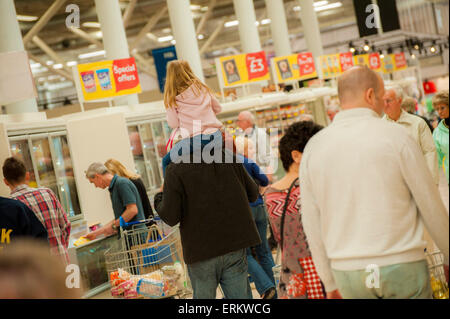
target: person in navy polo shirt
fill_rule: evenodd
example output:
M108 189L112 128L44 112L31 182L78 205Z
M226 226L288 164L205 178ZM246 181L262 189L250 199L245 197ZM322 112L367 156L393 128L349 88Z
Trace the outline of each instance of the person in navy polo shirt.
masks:
M115 219L99 229L88 234L86 237L91 240L102 234L109 235L116 233L120 225L120 216L127 222L141 221L145 219L143 207L139 195L138 191L134 184L128 179L110 173L103 163L93 163L88 168L86 172L86 176L89 181L95 185L95 187L109 190L113 208Z

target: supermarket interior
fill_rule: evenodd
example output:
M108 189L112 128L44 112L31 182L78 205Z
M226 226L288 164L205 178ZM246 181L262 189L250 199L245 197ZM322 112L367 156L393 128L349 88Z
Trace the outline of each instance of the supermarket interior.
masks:
M404 117L412 113L420 124L405 124L410 132L426 122L426 137L431 145L435 174L419 174L411 178L401 177L401 196L408 196L418 220L407 233L411 237L424 233L427 249L420 258L410 259L413 239L399 239L390 248L388 239L379 241L383 257L407 246L401 256L407 262L426 261L427 287L431 299L448 299L448 220L449 198L448 170L449 0L150 0L0 0L0 162L3 168L0 174L0 298L58 298L57 293L21 295L19 290L4 288L27 284L26 280L7 280L9 267L19 260L19 249L11 253L17 231L8 232L1 215L13 211L2 199L6 198L23 203L30 208L47 232L51 255L60 259L62 267L74 264L76 295L67 294L68 298L175 299L207 298L206 287L199 274L207 263L198 256L218 257L242 249L241 261L248 263L245 273L248 297L253 299L335 297L336 284L343 298L366 298L364 294L354 295L342 288L338 276L327 280L318 245L305 242L312 231L312 218L304 215L305 233L293 246L309 256L295 261L302 264L299 273L287 279L287 262L283 259L297 252L280 244L272 217L282 213L282 234L286 209L310 207L306 203L287 205L283 196L276 204L274 185L281 187L291 172L284 162L280 140L295 129L294 123L313 123L323 128L322 138L335 119L342 121L347 110L342 108L338 83L355 69L368 70L384 81L385 97L390 91L395 97L382 99L386 105L412 99L412 111L398 109ZM250 163L267 168L268 183L261 183L250 174L259 188L264 221L263 226L241 215L255 216L256 207L248 204L235 222L250 225L217 232L229 237L216 244L206 223L206 207L211 208L239 195L204 193L205 202L194 209L193 190L183 190L181 212L164 213L179 200L168 200L178 180L178 187L198 186L183 179L206 167L192 169L190 174L174 169L179 164L164 164L173 143L178 145L176 127L170 121L169 88L185 78L172 75L169 65L184 68L177 60L187 61L197 82L186 82L185 90L193 83L202 83L211 90L208 97L225 138L231 135L238 151L238 140L253 141L257 153L263 149L255 135L263 134L273 161L268 166L257 154ZM339 190L342 198L351 197L349 212L362 207L357 201L374 196L387 203L390 197L376 189L370 194L345 194L349 187L344 181ZM318 177L310 176L314 183L307 193L319 201L329 194L322 178L328 168ZM238 299L240 295L219 278L213 289L216 299ZM177 123L187 119L202 120L206 111L181 111L195 104L183 104L175 114ZM419 200L408 183L425 185L433 176L438 186L417 191L439 206L426 206L425 199ZM330 230L323 238L329 255L353 253L331 242L332 235ZM399 216L404 204L393 199L392 216ZM315 282L309 281L305 263L313 261ZM125 166L124 174L107 165L110 158ZM285 232L296 226L303 230L287 213ZM432 229L447 233L447 243L442 245ZM328 158L326 166L340 167L343 158ZM261 245L243 237L258 230ZM321 161L308 153L309 172ZM388 166L371 168L377 160L367 160L367 171L381 171ZM435 216L420 217L424 207L434 210ZM408 165L421 165L426 162L421 159L408 159ZM303 147L289 152L289 160L295 163L294 152L303 153ZM368 214L360 212L363 217L348 221L349 229ZM382 123L398 122L385 112ZM266 255L259 253L268 248L272 265L267 266ZM288 198L295 181L283 187ZM172 101L180 101L182 91L176 89ZM422 167L404 168L400 174L407 174ZM321 155L332 154L320 150L318 137L314 146ZM141 212L147 209L142 196L148 198L150 215ZM352 146L343 142L342 151L351 152ZM237 199L221 206L238 207ZM340 142L339 137L330 132L330 140ZM300 139L316 126L302 130ZM384 231L402 231L390 225ZM372 141L360 151L368 153ZM344 246L352 238L342 235ZM247 247L236 246L239 241L249 243ZM447 215L435 217L445 207ZM18 172L24 165L25 179ZM172 214L182 215L175 223ZM197 107L207 108L203 99ZM243 124L249 120L251 133ZM151 218L139 224L139 217ZM222 228L234 228L226 221ZM37 271L31 266L23 273ZM199 191L209 187L198 184ZM369 172L364 179L377 175ZM420 282L415 277L405 281ZM268 274L270 282L261 279ZM391 224L400 223L392 217ZM202 218L197 226L191 224Z

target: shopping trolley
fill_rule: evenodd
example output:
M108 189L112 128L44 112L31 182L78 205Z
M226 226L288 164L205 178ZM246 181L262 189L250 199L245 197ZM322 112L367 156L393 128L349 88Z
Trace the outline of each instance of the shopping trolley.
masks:
M120 298L161 298L176 297L183 298L191 293L190 283L187 274L187 270L183 260L181 240L178 226L173 227L167 234L163 233L157 224L147 225L153 222L152 218L147 220L127 223L120 217L120 238L115 245L105 252L105 262L110 282L112 296Z
M431 252L424 251L427 258L428 266L430 274L431 286L433 293L433 299L449 299L449 290L445 275L444 268L444 255L438 250Z

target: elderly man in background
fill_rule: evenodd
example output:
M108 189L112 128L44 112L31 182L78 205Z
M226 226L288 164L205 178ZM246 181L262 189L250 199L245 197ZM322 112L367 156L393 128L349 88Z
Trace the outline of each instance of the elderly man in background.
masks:
M125 222L130 222L141 221L145 219L143 207L137 188L129 179L111 174L107 168L101 163L93 163L88 168L86 172L86 177L95 187L109 190L113 208L115 219L99 229L86 235L86 238L93 240L98 236L102 234L107 235L111 235L117 232L120 226L120 217L122 217Z
M402 101L401 106L402 109L410 114L417 116L421 118L425 121L429 128L431 132L433 132L433 128L429 120L425 117L421 115L416 113L416 109L417 101L415 98L409 96L405 96Z
M380 119L383 112L384 83L379 75L365 66L355 66L343 73L338 80L338 94L342 109L331 124L311 138L305 148L300 165L301 201L303 226L317 271L325 287L328 298L384 298L432 298L429 272L424 251L426 244L422 237L426 227L443 254L448 279L449 233L449 217L418 145L405 129Z
M401 88L396 86L386 91L384 98L384 120L398 124L405 128L413 139L417 142L424 156L428 167L432 175L434 181L437 186L439 183L439 174L437 153L432 134L424 120L417 116L415 116L406 112L402 109L403 92Z
M242 131L244 136L248 137L252 141L255 148L255 158L253 159L260 167L271 181L272 167L271 168L273 157L272 159L271 152L270 141L265 129L257 127L255 123L255 119L252 113L248 111L243 111L238 115L237 124Z

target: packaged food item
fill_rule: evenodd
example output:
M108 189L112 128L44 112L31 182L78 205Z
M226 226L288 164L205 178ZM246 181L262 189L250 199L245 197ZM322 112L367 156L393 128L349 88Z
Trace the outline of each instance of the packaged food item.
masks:
M159 270L143 275L142 277L146 279L150 279L156 281L162 281L163 279L163 272L160 270Z
M128 290L124 292L124 297L127 299L135 299L139 297L139 295L136 290L132 289Z
M130 280L126 280L128 281L125 281L118 285L119 290L122 289L123 291L124 292L131 289L133 286L133 282Z
M86 93L87 92L91 93L96 91L95 79L94 72L92 71L88 71L84 72L81 72L81 76Z
M111 294L113 297L117 297L121 296L121 293L119 287L112 287L111 290Z
M75 241L73 245L76 247L83 245L91 241L89 239L84 237L81 237Z
M431 276L431 286L433 294L434 299L449 299L449 292L448 288L445 283L444 283L438 279L433 276Z
M163 281L156 280L152 279L144 278L140 280L139 281L136 290L138 294L144 295L144 296L152 298L158 298L166 296L165 292L164 291L164 285Z
M111 280L111 285L114 287L118 286L124 282L126 280L120 279L115 279Z
M129 280L131 278L131 274L124 270L120 268L118 270L118 277L121 279L125 280Z
M96 71L99 82L102 90L110 90L111 88L111 82L109 74L109 69L101 69Z

